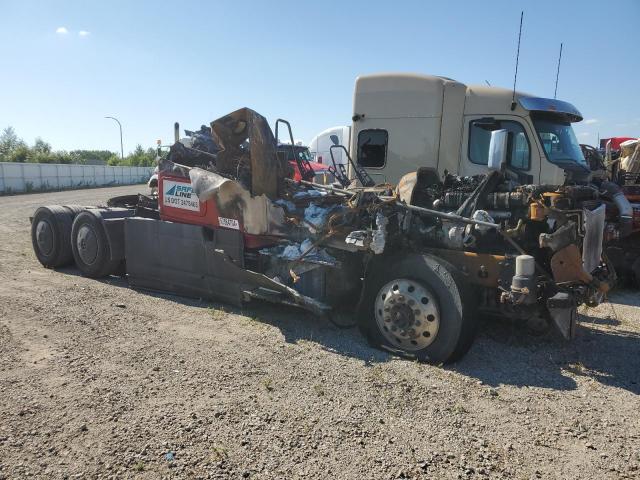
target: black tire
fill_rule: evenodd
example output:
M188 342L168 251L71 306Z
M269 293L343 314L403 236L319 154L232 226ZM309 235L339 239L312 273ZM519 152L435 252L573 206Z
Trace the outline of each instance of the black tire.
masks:
M63 206L63 208L70 212L74 220L79 213L80 213L90 207L88 207L77 205L67 205Z
M438 258L428 255L413 254L401 257L393 257L376 261L368 275L358 317L360 330L373 346L416 358L420 361L436 364L455 362L467 352L474 340L477 327L476 297L451 265ZM407 281L411 289L415 285L423 287L434 301L437 312L437 331L427 341L431 342L423 348L409 336L399 338L389 331L383 332L376 319L376 301L384 301L386 295L380 290L399 281ZM415 321L419 318L410 313L411 318ZM425 337L430 337L426 331L421 331ZM378 310L379 314L385 316L382 311ZM417 340L423 340L418 334ZM427 327L423 325L415 329ZM394 341L387 337L394 337ZM386 328L386 322L382 328Z
M83 208L78 206L65 207L57 205L39 207L34 214L31 224L31 232L32 244L36 257L42 265L48 268L57 268L73 264L73 257L70 240L73 221L78 209Z
M107 235L101 222L94 214L89 211L83 211L74 220L71 233L71 244L73 256L77 266L84 275L91 278L100 278L113 274L118 270L121 260L111 260L111 251Z

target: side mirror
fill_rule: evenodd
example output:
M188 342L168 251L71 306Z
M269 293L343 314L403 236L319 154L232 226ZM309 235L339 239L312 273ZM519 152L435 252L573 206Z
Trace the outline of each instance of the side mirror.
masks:
M334 135L330 135L330 139L334 146L335 145L339 145L340 143L339 139L337 135L333 134Z
M499 171L506 162L507 156L508 132L505 128L498 130L491 131L491 137L489 145L488 160L488 169L491 171Z

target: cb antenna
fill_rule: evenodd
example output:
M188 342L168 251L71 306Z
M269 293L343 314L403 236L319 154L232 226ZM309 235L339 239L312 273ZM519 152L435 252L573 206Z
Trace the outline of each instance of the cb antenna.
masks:
M511 106L511 111L515 110L517 104L516 104L515 100L516 86L518 70L519 55L521 39L522 26L523 22L523 11L521 11L520 24L519 30L517 50L515 70L513 90Z
M558 61L556 77L554 93L554 99L556 99L558 82L560 69L562 55L563 43L560 44L560 49Z

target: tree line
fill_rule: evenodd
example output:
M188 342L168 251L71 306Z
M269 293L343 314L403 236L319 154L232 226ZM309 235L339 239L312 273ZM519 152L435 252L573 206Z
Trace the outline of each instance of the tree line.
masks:
M123 159L116 153L106 150L74 150L70 151L60 150L53 150L50 144L39 137L35 139L33 145L29 145L17 135L13 127L7 126L0 135L0 162L41 163L70 164L85 164L90 161L99 160L111 166L153 166L156 156L156 150L152 148L144 149L140 144Z

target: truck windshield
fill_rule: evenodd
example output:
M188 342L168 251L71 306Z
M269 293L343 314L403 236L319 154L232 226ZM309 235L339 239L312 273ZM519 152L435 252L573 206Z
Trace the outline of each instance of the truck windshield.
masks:
M278 146L277 151L277 156L284 158L288 161L296 161L296 157L304 161L313 161L313 158L310 153L308 147L298 146L294 146L293 151L290 145L283 144Z
M301 159L304 161L313 161L313 159L308 148L306 147L299 147L297 148L296 149L296 155Z
M570 122L564 121L557 118L549 117L543 117L533 118L534 125L541 142L544 148L547 159L552 163L564 168L567 167L576 166L589 169L587 163L582 153L579 143L571 126Z

